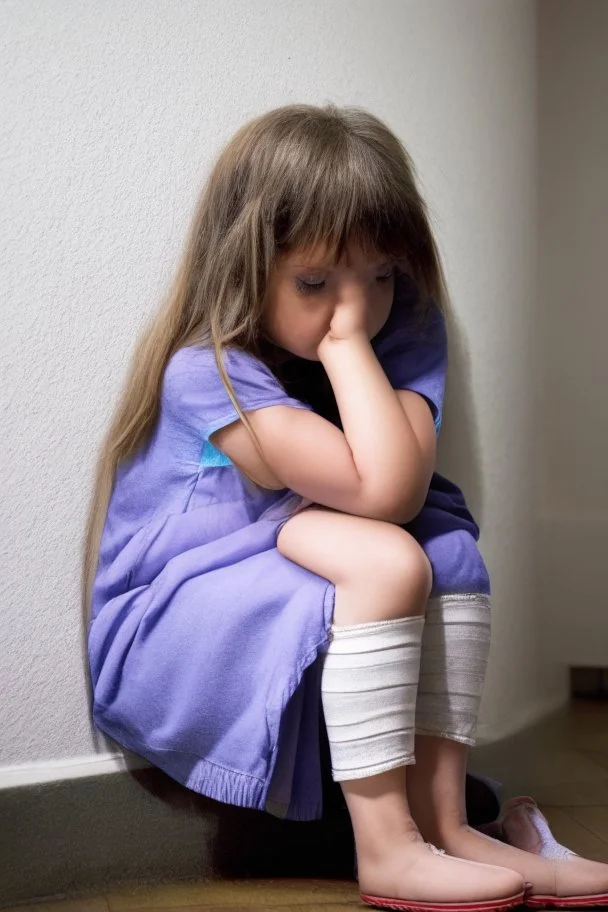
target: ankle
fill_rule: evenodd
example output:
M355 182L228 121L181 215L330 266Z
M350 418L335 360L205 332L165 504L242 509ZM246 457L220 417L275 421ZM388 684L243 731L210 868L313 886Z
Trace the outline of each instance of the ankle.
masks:
M367 833L356 840L356 853L357 863L359 868L369 864L375 865L386 860L395 854L402 854L415 845L424 844L424 840L418 829L412 821L411 826L406 825L398 832L393 832L389 834L385 832L373 834Z
M466 846L470 848L482 841L487 841L488 837L484 836L473 828L467 822L454 823L443 826L437 836L437 841L435 844L449 853L457 854L459 850L464 851Z
M469 827L467 823L457 819L446 819L439 821L426 822L424 826L420 826L420 830L425 840L433 844L439 848L447 849L469 832Z

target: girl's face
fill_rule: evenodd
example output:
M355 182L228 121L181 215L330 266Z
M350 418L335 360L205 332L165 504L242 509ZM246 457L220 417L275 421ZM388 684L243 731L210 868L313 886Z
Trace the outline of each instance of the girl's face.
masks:
M268 283L265 300L264 329L273 342L288 352L305 359L318 361L317 347L328 331L335 308L340 303L358 299L363 302L367 316L367 327L370 340L380 331L388 319L394 295L394 261L381 254L375 256L365 255L360 247L350 244L335 268L324 265L325 247L311 251L297 250L279 257L273 267Z

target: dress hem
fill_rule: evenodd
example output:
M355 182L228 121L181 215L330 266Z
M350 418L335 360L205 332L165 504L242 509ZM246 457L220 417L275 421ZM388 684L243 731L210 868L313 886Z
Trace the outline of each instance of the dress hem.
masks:
M120 727L94 713L95 724L120 746L142 757L183 786L203 796L226 804L268 812L264 805L269 782L249 774L226 768L187 752L153 747L135 738ZM289 819L304 821L318 819L322 812L322 801L315 800L310 802L296 801L291 803L289 809ZM170 764L167 755L171 756Z

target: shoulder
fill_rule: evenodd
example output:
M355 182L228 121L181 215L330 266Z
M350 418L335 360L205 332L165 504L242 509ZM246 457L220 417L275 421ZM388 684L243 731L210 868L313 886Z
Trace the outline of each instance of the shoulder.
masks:
M178 376L195 372L217 371L217 362L214 348L210 345L197 344L180 347L169 359L166 369L166 376ZM223 352L223 359L225 366L234 368L245 367L250 369L265 368L264 363L247 352L234 348L226 348Z
M198 428L218 428L222 423L237 420L239 416L217 363L214 349L210 346L195 345L181 348L170 359L165 370L162 388L162 405L167 413ZM221 354L224 371L240 408L245 411L276 404L295 404L277 378L265 363L250 353L228 346Z
M192 387L199 388L212 388L219 384L224 387L214 349L210 346L192 345L180 348L170 358L165 370L164 379L164 386L167 392L175 392ZM275 377L268 367L259 359L247 352L234 348L226 348L222 354L223 366L230 380L245 382L249 379L253 380L257 377L263 377L269 380Z

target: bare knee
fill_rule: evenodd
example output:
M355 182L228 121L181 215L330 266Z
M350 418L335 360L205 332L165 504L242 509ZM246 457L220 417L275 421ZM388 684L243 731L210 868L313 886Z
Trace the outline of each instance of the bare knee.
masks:
M394 524L316 508L311 508L295 516L283 526L276 545L283 555L333 582L336 586L336 607L340 623L356 623L364 620L385 619L424 613L432 582L431 566L422 548L410 534Z
M386 524L388 528L385 535L380 536L376 542L370 539L368 555L361 555L360 563L353 567L354 582L361 585L360 569L372 579L380 604L384 604L386 617L393 616L401 616L424 613L432 585L432 568L424 550L410 534L396 525Z

